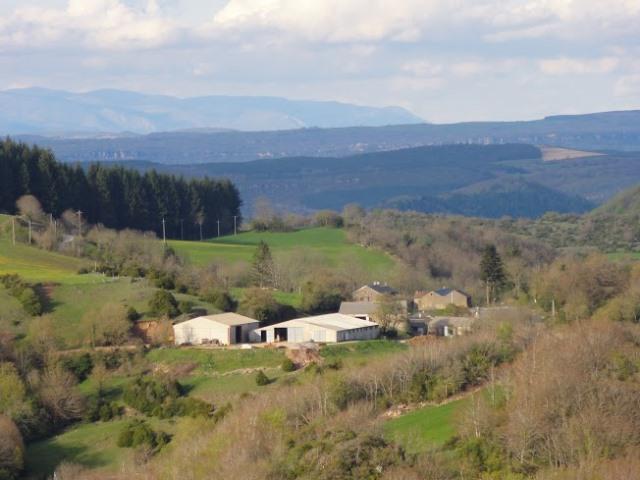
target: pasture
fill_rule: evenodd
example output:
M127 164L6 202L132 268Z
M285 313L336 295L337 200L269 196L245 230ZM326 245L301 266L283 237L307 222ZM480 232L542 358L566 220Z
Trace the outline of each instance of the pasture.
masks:
M329 266L336 266L342 263L349 265L359 265L370 273L384 273L394 266L394 260L387 254L378 250L365 248L349 242L346 237L344 230L331 228L310 228L291 232L276 233L268 232L251 232L241 233L235 236L228 236L203 242L181 241L171 241L170 244L178 254L186 258L195 265L206 265L215 261L221 261L226 263L251 262L256 247L260 241L266 242L276 257L281 254L291 254L297 251L302 252L307 249L320 258Z

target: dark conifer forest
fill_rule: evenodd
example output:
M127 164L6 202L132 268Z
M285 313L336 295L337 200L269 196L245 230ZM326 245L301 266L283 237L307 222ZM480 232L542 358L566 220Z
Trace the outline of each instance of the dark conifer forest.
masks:
M58 217L67 209L80 210L85 221L117 229L132 228L162 234L162 218L166 219L166 236L174 238L200 238L200 226L204 237L215 236L219 220L222 234L233 231L235 215L240 223L240 195L234 184L227 180L206 178L186 180L180 177L150 171L143 173L119 166L102 166L98 164L83 166L58 163L50 151L5 139L0 144L0 212L16 213L16 199L28 194L38 197L44 210Z

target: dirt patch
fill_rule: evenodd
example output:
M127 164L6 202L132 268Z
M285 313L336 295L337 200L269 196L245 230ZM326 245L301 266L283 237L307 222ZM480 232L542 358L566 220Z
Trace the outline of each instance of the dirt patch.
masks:
M544 162L573 160L583 158L599 156L604 156L604 154L593 152L570 149L558 147L540 147L542 154L542 159Z

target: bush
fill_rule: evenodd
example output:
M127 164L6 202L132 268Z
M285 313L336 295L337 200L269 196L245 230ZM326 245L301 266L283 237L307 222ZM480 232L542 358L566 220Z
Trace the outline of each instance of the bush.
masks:
M101 421L105 422L121 416L124 409L114 402L108 402L101 398L92 397L87 400L87 407L84 419L89 422Z
M226 312L235 311L237 308L237 302L233 298L227 291L221 290L214 290L206 293L202 298L205 301L212 304L216 308L221 311Z
M255 381L258 386L265 386L271 383L271 379L261 370L256 374Z
M126 315L128 320L133 323L134 322L135 322L141 318L140 314L134 307L130 306L131 307L128 307Z
M178 306L178 310L183 314L187 314L191 312L193 308L193 303L189 301L185 300L183 300L179 302Z
M282 363L281 365L281 369L285 372L292 372L296 370L296 366L294 362L290 359L289 358L285 358Z
M8 416L0 415L0 479L4 479L11 480L19 478L19 475L24 466L24 460L25 452L23 440L19 430L13 421Z
M60 361L63 367L73 373L79 382L84 381L90 374L93 368L93 362L91 356L87 353L77 355L71 355L63 357Z
M153 295L149 303L150 312L156 316L161 316L166 315L172 318L178 315L178 304L174 296L169 292L165 290L157 290Z
M165 402L179 398L182 393L181 385L176 381L154 377L144 377L140 376L131 383L125 387L123 394L123 401L143 414L159 416L162 412L162 407Z
M156 432L148 426L148 424L142 420L134 420L125 426L118 436L117 445L122 448L129 448L143 446L147 446L152 449L160 449L170 441L170 436L163 432Z

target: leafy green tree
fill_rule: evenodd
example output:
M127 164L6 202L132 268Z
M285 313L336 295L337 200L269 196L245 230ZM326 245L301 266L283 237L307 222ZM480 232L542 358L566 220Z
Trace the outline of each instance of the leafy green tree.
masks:
M254 285L261 287L259 288L271 287L274 283L275 272L273 258L268 244L263 241L260 241L254 254L252 262L252 277Z
M481 280L485 283L486 293L486 302L489 304L496 300L496 297L506 284L507 279L501 258L494 244L485 247L481 259L480 268Z
M173 318L179 314L178 303L173 295L169 292L165 290L157 290L153 295L149 302L149 308L152 315L159 316L165 315Z
M314 282L310 281L305 283L302 288L302 309L309 313L316 314L327 313L338 309L343 298L343 296L339 288L327 281L321 279Z

